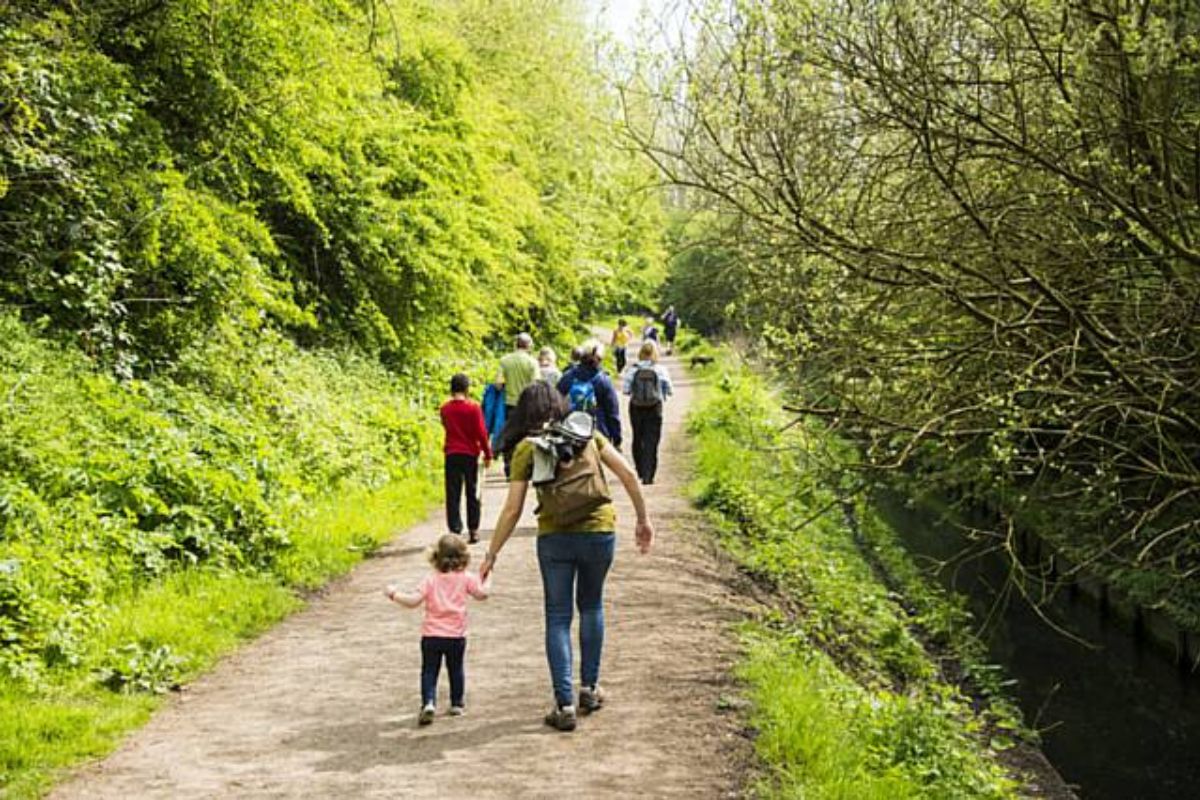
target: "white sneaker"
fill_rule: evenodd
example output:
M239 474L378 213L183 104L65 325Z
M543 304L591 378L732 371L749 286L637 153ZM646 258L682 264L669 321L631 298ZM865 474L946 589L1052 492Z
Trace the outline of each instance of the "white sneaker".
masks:
M449 716L457 717L465 715L465 708L462 706L451 706L449 712Z
M425 704L422 708L418 716L418 724L422 726L428 725L433 722L435 714L435 706L432 704Z

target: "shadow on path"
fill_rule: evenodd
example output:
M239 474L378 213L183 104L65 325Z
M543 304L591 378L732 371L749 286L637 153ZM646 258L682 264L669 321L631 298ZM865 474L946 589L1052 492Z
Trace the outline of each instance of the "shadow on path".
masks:
M400 717L390 716L361 722L315 725L282 741L284 746L301 751L329 753L311 766L314 772L357 773L377 767L393 767L406 764L434 766L455 751L475 751L499 738L552 734L550 729L531 720L529 715L489 720L480 724L469 717L455 718L439 715L431 726L418 727L415 713Z

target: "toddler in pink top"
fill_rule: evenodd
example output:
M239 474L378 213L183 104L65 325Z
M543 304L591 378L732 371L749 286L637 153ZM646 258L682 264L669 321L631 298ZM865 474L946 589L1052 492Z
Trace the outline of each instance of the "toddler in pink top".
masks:
M400 592L393 584L386 587L385 594L390 600L410 608L425 604L425 614L421 629L422 668L421 673L422 706L418 718L419 725L432 723L435 714L436 690L442 660L445 660L450 684L451 706L449 713L453 716L464 714L464 694L465 690L464 661L466 642L468 596L483 600L487 598L492 578L481 581L478 575L465 572L470 559L467 545L459 535L448 534L441 537L429 557L435 570L424 578L415 591L410 593Z

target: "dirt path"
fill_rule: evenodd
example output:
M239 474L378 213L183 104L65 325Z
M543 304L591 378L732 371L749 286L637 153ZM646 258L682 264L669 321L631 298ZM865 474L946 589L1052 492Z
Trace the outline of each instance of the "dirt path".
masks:
M160 713L111 757L84 770L52 795L57 798L313 797L471 798L584 797L729 797L738 794L737 765L745 753L736 718L721 712L721 696L732 691L727 672L734 653L728 626L739 617L736 601L683 496L686 443L680 426L693 392L679 365L668 360L678 394L667 406L660 477L647 493L659 539L652 555L638 556L632 542L633 509L618 490L619 545L606 596L608 632L601 676L611 702L570 735L551 731L540 720L552 701L542 641L541 588L534 552L532 518L526 517L498 563L494 599L473 606L467 664L468 715L458 718L439 716L431 727L417 729L419 615L386 602L380 591L388 581L414 585L427 569L422 550L442 532L441 514L410 530L303 611L225 661ZM485 527L496 517L505 491L501 476L491 475L485 493ZM447 708L444 675L438 707Z

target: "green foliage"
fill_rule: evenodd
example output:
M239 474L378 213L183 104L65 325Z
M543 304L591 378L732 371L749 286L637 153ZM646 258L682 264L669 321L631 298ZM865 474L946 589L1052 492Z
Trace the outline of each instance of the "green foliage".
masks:
M624 81L631 139L653 158L703 224L683 231L666 290L697 319L720 320L715 306L730 302L725 317L742 324L803 401L794 403L858 440L866 462L888 476L899 466L923 471L922 479L1000 511L997 531L1013 520L1033 527L1084 570L1119 579L1147 604L1165 606L1180 621L1200 618L1200 392L1200 327L1195 314L1200 296L1200 140L1195 136L1200 115L1200 5L1175 2L921 0L737 0L693 4L695 40L661 58L643 58L641 72Z
M0 668L32 680L42 668L73 663L107 596L192 566L238 570L276 569L281 555L295 549L289 533L316 497L340 486L378 487L398 479L436 452L430 420L416 403L398 403L395 382L382 368L349 356L305 355L279 337L261 339L257 352L238 348L236 362L215 338L199 352L184 352L182 362L197 365L189 386L167 381L122 383L92 371L83 356L32 338L12 316L0 316L0 334L9 345L0 356L0 391L10 412L0 417L0 610L5 647L0 651Z
M750 321L739 319L737 302L745 288L742 284L744 277L736 247L736 240L729 228L730 224L714 213L701 211L693 215L677 212L671 220L668 237L672 253L662 291L665 302L675 305L681 315L693 329L708 335L732 333L752 328Z
M294 319L298 314L264 264L275 252L265 229L249 213L201 186L190 185L176 168L160 121L153 118L132 82L130 70L74 36L67 18L55 14L42 20L7 20L0 27L0 47L5 53L0 79L0 172L6 177L0 196L0 217L7 231L0 277L0 299L17 305L29 319L43 319L56 329L73 333L86 352L103 360L121 375L131 375L140 358L154 364L170 357L229 311L263 311Z
M183 660L173 654L168 646L162 645L150 647L141 642L133 642L111 651L106 656L106 665L97 672L97 680L108 689L128 693L139 692L157 694L162 694L179 686L181 673L184 666Z
M784 600L786 613L756 628L743 672L755 701L756 746L771 772L764 790L768 796L859 797L1009 797L1017 788L995 761L1006 735L1019 730L1019 718L969 629L969 617L961 605L922 578L871 506L854 497L853 486L820 466L832 457L852 464L855 452L816 424L787 426L777 398L759 378L724 354L719 365L724 373L688 423L697 441L697 501L715 516L724 545L750 577L773 588ZM979 710L943 672L941 659L949 654L962 664L984 702ZM858 542L844 514L850 508L868 530ZM900 574L899 591L888 587L877 563Z
M352 343L415 376L448 349L469 348L524 327L550 338L574 327L581 314L650 298L663 276L662 217L645 166L612 144L608 104L590 64L586 32L570 7L460 2L434 9L418 3L389 9L389 33L350 4L328 0L214 3L170 0L133 10L121 3L96 3L67 12L24 1L0 10L0 120L0 221L6 228L0 300L19 306L26 320L42 319L126 376L173 368L181 353L221 320L252 336L266 324L289 331L306 343Z

